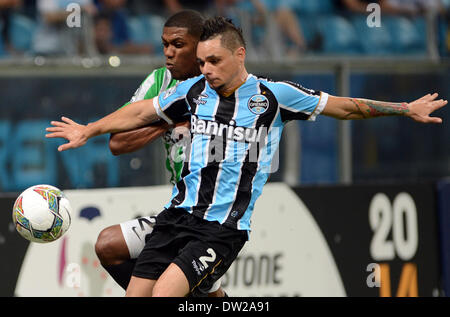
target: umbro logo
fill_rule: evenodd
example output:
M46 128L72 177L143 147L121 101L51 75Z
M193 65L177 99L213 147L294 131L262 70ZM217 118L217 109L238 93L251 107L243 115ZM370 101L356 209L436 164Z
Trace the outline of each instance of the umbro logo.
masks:
M205 268L202 264L197 263L197 261L193 260L192 263L192 265L197 274L197 275L201 276L201 275Z
M193 98L193 102L198 105L200 104L202 105L206 104L207 101L203 99L209 98L207 94L199 94L197 98Z

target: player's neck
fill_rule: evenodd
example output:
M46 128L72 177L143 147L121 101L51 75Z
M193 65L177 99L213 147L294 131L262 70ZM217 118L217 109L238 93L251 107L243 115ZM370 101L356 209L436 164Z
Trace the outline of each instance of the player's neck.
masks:
M201 73L200 71L196 71L198 72L194 72L183 76L184 77L176 78L172 78L177 80L180 81L184 81L190 78L196 77L202 74Z
M225 97L229 97L231 95L241 86L245 83L248 77L248 73L245 68L236 78L236 79L231 82L228 86L218 91L219 94Z

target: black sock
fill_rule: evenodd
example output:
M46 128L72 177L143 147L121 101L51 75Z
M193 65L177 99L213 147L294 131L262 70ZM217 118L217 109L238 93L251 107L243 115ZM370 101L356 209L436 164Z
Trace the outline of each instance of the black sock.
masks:
M130 259L116 265L103 265L104 268L117 283L125 290L126 290L130 281L134 268L136 261L136 259Z

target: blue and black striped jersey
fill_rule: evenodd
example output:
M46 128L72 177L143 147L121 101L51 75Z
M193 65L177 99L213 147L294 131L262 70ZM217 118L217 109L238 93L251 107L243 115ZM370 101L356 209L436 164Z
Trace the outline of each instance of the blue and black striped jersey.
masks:
M250 74L245 82L231 95L226 97L219 94L209 86L203 75L186 80L159 95L154 101L154 106L159 116L170 123L185 119L187 113L191 115L190 137L181 178L174 187L171 200L165 207L181 208L194 215L210 221L217 221L225 226L241 230L250 230L250 220L256 199L261 195L262 189L268 178L281 137L281 133L285 123L290 120L315 120L327 103L328 95L323 92L317 92L288 81L273 81Z

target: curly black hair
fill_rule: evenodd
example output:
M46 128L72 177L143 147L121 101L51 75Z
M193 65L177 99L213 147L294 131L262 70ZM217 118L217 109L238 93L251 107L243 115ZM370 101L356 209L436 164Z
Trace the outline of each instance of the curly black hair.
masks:
M165 22L164 27L175 27L186 28L188 29L188 33L197 38L201 37L203 30L203 24L205 20L203 16L198 12L194 10L183 10L174 14Z

